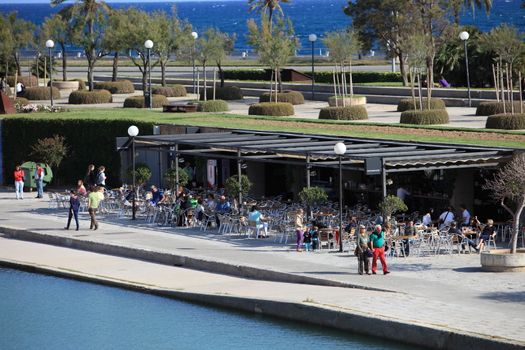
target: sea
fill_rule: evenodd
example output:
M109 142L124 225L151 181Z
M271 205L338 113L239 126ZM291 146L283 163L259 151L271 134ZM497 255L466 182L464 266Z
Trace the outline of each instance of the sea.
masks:
M161 10L169 12L174 4L177 8L179 17L189 21L197 32L202 32L211 27L215 27L227 33L234 33L238 36L234 49L239 52L251 50L246 42L247 22L248 18L258 18L257 14L249 12L248 0L202 1L187 1L132 2L106 2L115 8L135 7L150 12ZM324 33L344 28L351 25L351 18L343 13L343 9L349 0L293 0L289 3L283 3L282 8L285 15L290 17L293 23L296 34L302 44L296 54L309 54L311 49L308 40L308 35L314 33L321 39ZM521 0L493 0L492 12L487 16L483 10L467 8L463 11L460 24L477 26L481 31L487 31L503 22L518 27L521 31L525 31L525 9L521 8ZM63 5L52 7L48 3L24 3L30 0L12 0L12 3L0 3L0 12L5 13L17 11L19 17L39 24L43 22L46 17L58 11ZM323 54L323 44L319 40L316 44L316 53Z

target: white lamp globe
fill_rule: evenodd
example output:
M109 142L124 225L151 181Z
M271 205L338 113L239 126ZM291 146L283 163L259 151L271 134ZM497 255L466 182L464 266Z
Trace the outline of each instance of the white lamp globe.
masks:
M308 40L311 42L315 42L317 39L317 35L315 34L311 34L308 36Z
M149 40L146 40L144 44L144 47L148 49L151 49L152 48L154 44L153 45L153 41Z
M469 39L469 33L465 31L463 31L459 34L459 38L463 41L465 41Z
M54 41L50 39L48 40L47 40L45 44L47 48L53 48L54 46Z
M128 134L130 137L134 137L138 135L139 134L139 130L137 126L133 125L128 128Z
M196 32L192 32L191 35L195 41L198 37L198 33Z
M334 149L334 153L338 155L343 155L345 154L347 149L345 144L343 142L339 142L335 144Z

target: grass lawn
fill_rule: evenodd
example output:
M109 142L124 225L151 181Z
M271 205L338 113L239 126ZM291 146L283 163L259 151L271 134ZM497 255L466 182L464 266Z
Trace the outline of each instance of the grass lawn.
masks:
M82 108L56 114L42 113L19 114L15 116L6 116L2 118L15 118L19 117L36 118L71 118L103 120L110 119L119 119L149 121L157 123L244 129L331 135L354 137L387 139L405 141L434 142L453 144L464 144L499 147L525 148L525 132L455 128L436 126L410 126L395 124L384 124L357 122L353 123L323 120L297 119L292 119L284 117L263 117L238 115L198 113L188 114L163 113L157 110L116 108L108 109Z

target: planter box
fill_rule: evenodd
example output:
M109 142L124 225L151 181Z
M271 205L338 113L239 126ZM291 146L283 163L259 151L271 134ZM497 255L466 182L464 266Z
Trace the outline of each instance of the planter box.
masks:
M52 84L54 87L58 88L62 95L63 94L69 94L74 91L77 91L79 88L79 82L77 81L53 81Z
M362 96L358 96L360 97L351 97L353 98L348 97L344 98L345 106L356 105L366 105L367 99L366 101L366 97ZM329 99L329 106L331 107L335 107L336 105L336 98L332 95ZM343 105L343 100L340 96L337 99L337 106L342 107Z
M486 252L482 252L480 256L482 268L483 271L494 272L525 272L525 249L517 249L517 252L514 254L510 254L510 249L497 249Z

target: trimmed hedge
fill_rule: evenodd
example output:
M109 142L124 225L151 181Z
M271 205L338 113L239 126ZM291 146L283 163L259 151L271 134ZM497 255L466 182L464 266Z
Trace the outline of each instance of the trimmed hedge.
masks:
M21 82L26 88L31 87L37 87L38 85L38 81L36 76L32 75L30 76L18 76L17 78L17 82ZM13 76L7 76L6 81L9 86L14 87L15 77Z
M112 96L110 92L106 90L96 90L92 91L83 90L73 91L69 96L68 104L93 104L112 103Z
M123 107L126 108L147 108L147 106L145 106L144 96L132 96L125 99ZM154 95L156 94L152 95L152 108L160 108L164 105L168 104L168 100L166 96L162 95Z
M50 89L49 87L45 87L41 86L43 87L26 87L25 91L24 92L21 96L29 100L51 100ZM52 95L54 99L59 99L61 96L59 91L56 87L52 87Z
M207 112L224 112L229 110L229 107L227 102L223 100L210 100L206 101L202 101L198 102L198 111Z
M277 116L289 116L294 115L294 108L292 104L284 102L261 102L263 103L254 104L249 107L248 115Z
M403 80L400 73L382 72L353 72L352 75L353 83L362 83L385 82L402 82ZM235 70L224 70L224 76L226 80L249 80L262 81L269 80L271 72L261 69L239 69ZM316 83L322 83L333 84L333 72L317 72L314 74ZM311 71L301 71L305 74L310 75ZM347 76L347 81L349 81L349 73Z
M495 129L518 130L525 129L525 113L523 114L500 114L492 115L487 118L486 124L486 128Z
M94 82L94 89L100 89L107 90L113 94L126 94L135 92L134 86L132 82L128 80L120 80L112 82L114 81Z
M79 86L78 90L86 90L86 82L82 79L79 78L75 79L71 79L68 81L77 81L79 82Z
M336 107L327 107L321 109L319 115L319 119L340 120L364 120L368 119L368 116L366 108L364 105L352 105L354 106Z
M88 164L106 165L107 184L112 187L120 186L120 154L115 149L115 137L127 136L127 130L130 125L135 125L140 129L141 135L148 135L152 134L154 123L135 120L102 120L59 118L52 116L43 115L36 118L17 117L13 118L3 118L2 124L4 144L9 145L9 152L3 152L3 157L5 169L14 169L15 165L31 160L31 147L38 139L50 137L56 134L65 137L65 142L69 149L68 156L64 158L59 171L55 174L54 184L57 180L63 185L76 184L77 180L84 178L86 170ZM6 171L4 184L13 184L12 171Z
M420 109L420 103L419 98L416 98L416 106L414 109L414 104L412 98L408 99L403 99L399 101L397 108L397 112L402 112L410 110L414 110L415 108ZM430 110L445 109L446 107L445 102L441 99L437 98L431 98L430 103ZM428 99L423 97L423 107L425 110L428 106Z
M426 125L441 124L445 124L449 123L449 117L448 112L444 109L435 109L433 110L424 110L422 111L418 110L414 111L414 110L405 111L401 113L400 123L405 124Z
M481 102L476 110L476 116L489 116L499 114L504 114L503 107L503 102L496 102L489 101L485 102ZM520 101L514 101L514 109L515 113L520 113ZM510 113L512 105L510 102L506 102L505 105L506 109L506 113ZM524 105L524 111L525 109L525 103Z
M17 98L13 100L11 97L11 101L13 102L13 105L19 104L20 106L24 106L29 104L29 100L25 98L21 97L17 97Z
M152 88L152 93L158 95L162 95L168 97L182 97L187 96L186 88L182 85L177 84L170 86L166 87L160 86Z
M277 102L283 102L290 103L293 105L299 105L305 103L302 93L295 91L285 91L281 93L277 93ZM259 102L271 102L275 101L275 93L271 97L269 92L262 94L259 99Z
M224 87L217 87L215 93L216 99L225 100L241 100L244 98L244 94L240 88L236 86L228 86ZM207 98L209 99L213 98L213 88L207 88ZM203 100L204 96L203 89L200 92L199 100Z

